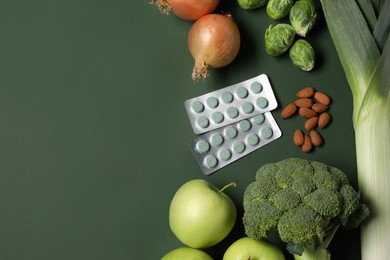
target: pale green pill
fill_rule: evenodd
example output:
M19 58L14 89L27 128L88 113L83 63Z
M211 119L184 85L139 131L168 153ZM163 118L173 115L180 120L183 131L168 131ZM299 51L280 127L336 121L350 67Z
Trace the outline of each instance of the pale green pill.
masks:
M241 141L237 141L233 143L233 151L236 153L243 153L245 150L245 144Z
M260 139L259 138L256 134L250 133L246 138L246 140L247 144L251 146L255 146L259 143Z
M207 128L209 125L209 120L204 116L200 116L197 121L198 126L202 128Z
M217 164L218 163L217 158L212 155L208 155L204 158L203 163L206 166L204 167L210 168L214 168Z
M233 103L234 98L232 93L227 91L221 94L223 95L221 97L223 102L227 104L231 103L232 101Z
M242 104L241 107L242 111L246 114L249 114L253 112L254 111L254 107L250 102L246 102Z
M247 97L248 95L248 90L244 87L240 87L236 89L236 94L239 98L243 99Z
M229 149L223 148L219 150L218 153L218 158L224 161L226 161L230 159L232 155L231 151Z
M229 107L226 112L228 117L232 119L236 118L237 116L238 118L239 113L238 109L234 107Z
M211 97L207 98L206 102L208 107L210 108L214 108L218 107L219 103L218 99L214 97Z
M268 101L267 99L263 97L259 97L256 101L256 103L258 107L263 109L267 107L268 105Z
M219 124L223 122L224 121L224 117L222 113L218 112L214 112L211 117L212 117L213 122L216 122L214 123Z
M247 120L243 120L239 122L238 127L241 131L245 132L249 130L251 127L251 123Z
M196 113L200 113L204 111L204 106L201 102L197 101L195 101L192 105L192 110Z
M224 141L224 139L222 135L218 133L216 133L212 135L211 134L210 141L213 146L219 147Z
M209 151L210 147L210 144L207 142L203 140L201 140L196 143L196 148L199 153L203 154Z
M233 139L237 136L238 132L237 129L231 126L228 127L224 129L224 133L225 137L229 139Z
M253 123L257 125L261 125L265 120L265 116L262 114L261 114L254 116L252 119Z
M272 137L273 133L272 129L269 127L263 127L260 131L260 136L265 139L268 139Z
M253 93L257 94L261 92L263 89L263 87L261 83L257 82L252 82L250 86L251 89Z

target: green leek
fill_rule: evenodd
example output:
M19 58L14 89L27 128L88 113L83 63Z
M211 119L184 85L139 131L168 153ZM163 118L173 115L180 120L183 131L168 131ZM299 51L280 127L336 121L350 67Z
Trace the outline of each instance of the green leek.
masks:
M380 0L321 0L323 10L327 25L353 96L353 121L355 133L357 169L359 188L366 205L370 208L371 214L361 227L361 251L363 260L387 260L390 255L390 247L388 243L390 239L390 94L390 39L389 35L390 21L389 17L390 9L390 1Z

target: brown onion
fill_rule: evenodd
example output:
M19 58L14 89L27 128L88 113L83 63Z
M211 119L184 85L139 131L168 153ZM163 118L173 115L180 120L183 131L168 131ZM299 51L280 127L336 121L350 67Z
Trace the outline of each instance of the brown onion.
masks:
M195 63L192 74L192 79L196 80L208 77L208 68L221 68L231 63L237 55L240 47L240 33L237 25L230 15L216 14L208 14L197 20L192 26L189 32L188 39L188 44L191 55L195 59Z
M221 0L152 0L152 3L159 7L160 11L167 14L172 10L173 13L180 18L190 21L194 21L205 15L213 12L217 7L220 1Z

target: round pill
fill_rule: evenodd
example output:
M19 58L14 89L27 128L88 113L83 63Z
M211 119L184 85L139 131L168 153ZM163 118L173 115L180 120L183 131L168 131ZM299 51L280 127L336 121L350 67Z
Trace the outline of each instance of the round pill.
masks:
M236 153L243 153L245 150L245 144L241 141L237 141L233 143L233 151Z
M251 89L253 93L257 94L261 92L263 89L263 87L261 83L259 82L252 82L250 86Z
M253 123L257 125L261 125L265 120L265 118L263 114L261 114L254 116L252 119Z
M246 114L249 114L253 112L254 111L254 107L250 102L246 102L242 104L241 107L242 111Z
M239 113L238 109L234 107L229 107L226 112L228 117L232 119L236 118L237 116L238 118Z
M204 116L200 116L197 121L198 126L202 128L207 128L209 125L209 120Z
M232 102L234 98L232 93L227 91L221 94L223 95L221 97L223 102L227 104L231 103Z
M212 134L210 138L210 141L212 145L217 147L221 145L223 143L224 139L222 135L218 133L214 133L216 134Z
M224 136L229 139L233 139L237 136L238 132L237 129L231 126L228 126L228 127L224 129Z
M251 127L251 123L247 120L243 120L238 123L238 127L241 131L245 132L249 130Z
M204 106L201 102L197 101L195 101L192 105L192 110L196 113L200 113L204 111Z
M210 98L207 98L206 102L208 107L211 108L216 108L219 104L219 102L217 98L213 97L208 97Z
M196 144L196 149L199 153L203 154L209 151L210 147L209 143L207 141L203 140L199 140Z
M258 136L255 134L251 133L246 137L246 141L248 145L253 146L257 145L258 144L260 140Z
M218 153L218 158L224 161L226 161L230 159L232 155L231 151L229 149L223 148L219 150Z
M267 99L263 97L259 97L258 99L257 97L256 103L258 107L263 109L267 107L268 105L268 101Z
M219 124L223 122L224 121L224 117L222 113L218 112L214 112L211 117L212 117L213 122L216 122L214 123Z
M273 133L272 129L269 127L265 127L261 128L260 132L260 136L263 138L268 139L272 137Z
M204 167L211 169L209 168L214 168L217 164L218 162L216 157L212 155L208 155L204 158L203 163L206 166Z
M248 92L246 88L244 87L238 87L236 90L236 94L239 98L243 99L247 97L248 96Z

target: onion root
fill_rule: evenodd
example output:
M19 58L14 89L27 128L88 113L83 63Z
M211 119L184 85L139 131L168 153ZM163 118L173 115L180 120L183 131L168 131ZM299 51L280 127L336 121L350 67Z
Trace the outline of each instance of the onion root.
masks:
M165 0L151 0L149 3L154 5L158 7L158 8L161 12L161 13L165 14L169 14L172 8L171 7Z
M208 70L208 64L207 66L206 62L204 62L200 64L196 64L193 69L192 76L192 80L196 81L202 79L206 78L209 75Z

